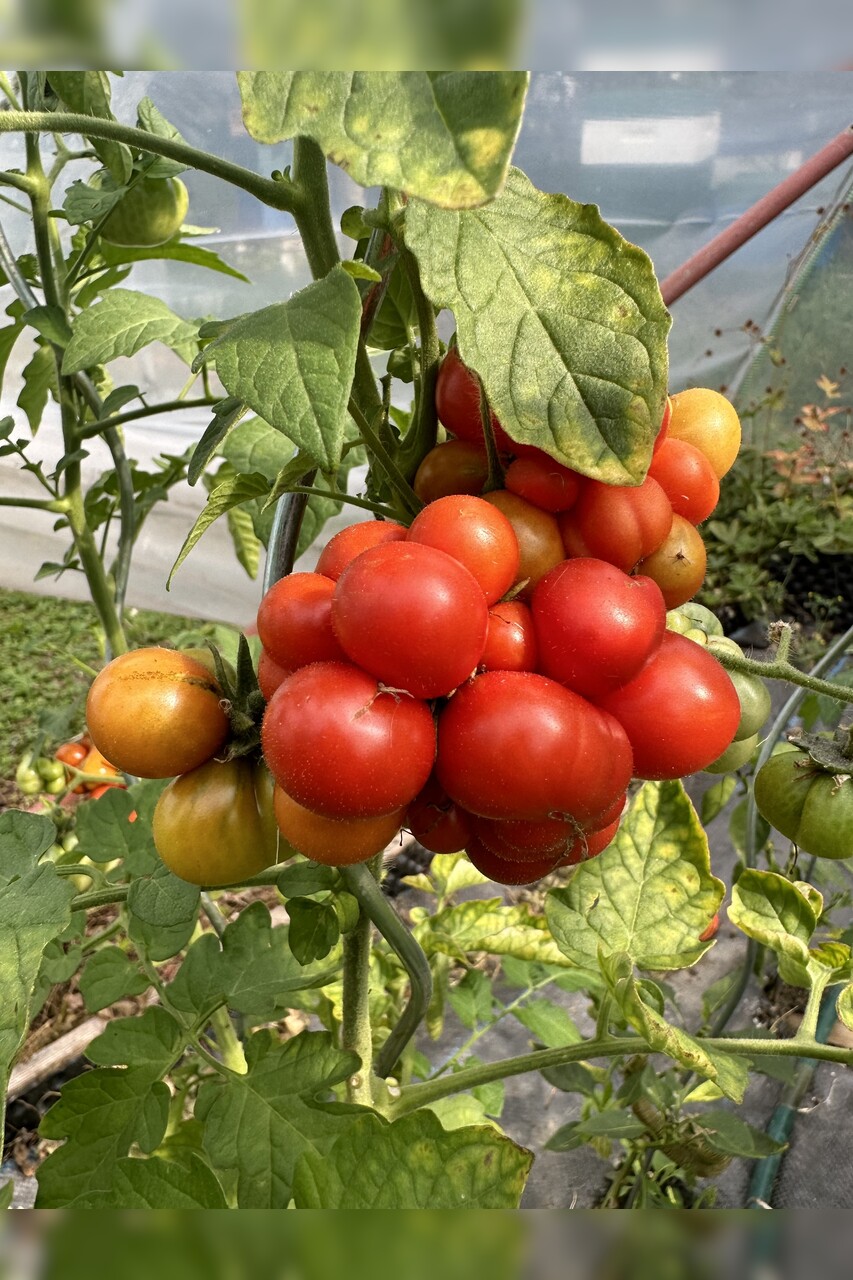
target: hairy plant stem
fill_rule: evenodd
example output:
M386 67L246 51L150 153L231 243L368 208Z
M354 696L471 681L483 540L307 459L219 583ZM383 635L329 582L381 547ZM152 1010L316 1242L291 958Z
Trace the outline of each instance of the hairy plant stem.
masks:
M210 1024L224 1065L231 1071L239 1075L245 1075L248 1069L243 1047L238 1037L227 1008L222 1005L210 1015Z
M410 250L400 243L400 260L412 290L415 302L420 340L420 387L415 417L401 445L398 461L399 468L408 481L413 478L421 461L436 444L438 423L435 406L435 389L440 360L440 344L433 307L422 288L417 262Z
M263 203L286 212L292 212L294 193L293 184L286 179L276 180L265 178L250 170L183 142L179 142L110 120L74 113L19 111L0 112L0 132L78 134L88 137L121 142L145 152L166 157L212 175L248 191Z
M114 591L109 581L85 512L80 458L68 463L62 473L63 496L68 505L66 516L94 604L102 624L109 653L113 655L125 652L127 644ZM27 164L36 252L40 270L45 303L64 311L49 226L50 190L43 168L37 138L29 133L26 138ZM56 370L65 456L72 456L78 449L78 415L75 399L75 383L62 373L63 349L52 343Z
M422 949L383 893L375 877L366 864L341 868L341 876L348 890L357 900L364 916L371 920L400 960L409 975L411 987L409 1002L379 1053L375 1065L376 1075L384 1079L392 1073L401 1054L421 1023L429 1006L432 992L432 979L429 963Z
M764 679L776 679L788 682L815 693L822 694L844 703L853 703L853 688L831 682L800 671L786 660L775 660L770 662L756 661L725 650L712 649L713 654L726 669L744 673L757 675Z
M133 421L159 415L164 413L204 407L211 407L221 401L221 396L206 396L198 398L181 400L177 399L150 405L109 416L83 426L78 434L80 440L86 440Z
M356 403L351 398L349 410L366 444L376 457L385 473L392 488L403 504L409 515L414 516L422 509L424 504L418 498L382 441Z
M654 1050L638 1035L581 1042L564 1047L542 1051L462 1069L454 1074L406 1086L388 1108L389 1118L393 1119L441 1098L513 1076L581 1061L649 1053ZM777 1041L741 1038L703 1038L702 1045L739 1057L765 1056L814 1058L849 1065L853 1064L853 1050L797 1039Z
M373 1106L372 1069L373 1046L370 1013L369 969L371 945L371 920L359 900L359 917L357 925L343 937L343 989L341 1043L343 1049L354 1052L360 1060L360 1069L346 1081L349 1102ZM381 854L363 866L363 872L374 880L381 866Z
M797 1031L795 1038L797 1042L811 1043L815 1041L819 1016L824 992L830 984L831 976L831 970L823 970L814 974L812 978L812 985L808 993L807 1003L805 1008L800 1026Z
M310 496L318 496L368 510L389 520L399 521L400 513L390 507L344 493L307 486L299 485L293 485L288 487L286 494L304 494Z

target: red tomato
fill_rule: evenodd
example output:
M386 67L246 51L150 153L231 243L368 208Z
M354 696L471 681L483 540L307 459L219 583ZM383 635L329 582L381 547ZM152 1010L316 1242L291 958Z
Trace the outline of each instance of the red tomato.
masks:
M659 548L638 565L638 572L654 580L660 588L668 610L685 603L695 595L705 578L707 559L705 544L698 530L682 516L674 515L671 531Z
M438 417L441 423L458 438L483 447L483 435L480 404L480 384L477 375L463 363L457 348L453 346L448 351L440 367L436 384L435 400ZM514 445L492 412L490 418L497 448L500 453L512 453Z
M542 450L515 459L506 471L505 488L544 510L554 514L565 511L573 506L579 495L583 479L579 474L560 464Z
M405 815L403 807L383 816L344 820L328 818L315 813L301 805L277 785L273 797L274 811L278 828L292 847L313 861L333 866L345 866L366 861L387 846L398 832Z
M481 659L487 633L488 611L483 592L469 570L445 552L430 546L408 542L383 545L367 550L348 566L336 586L332 609L333 624L342 647L350 659L386 685L425 699L447 695L470 675Z
M519 544L512 526L506 516L492 504L472 495L452 495L439 499L424 508L415 518L408 532L407 541L437 548L451 556L467 568L482 588L488 606L499 600L516 580L519 563Z
M278 688L267 706L262 725L262 749L270 770L283 789L302 805L326 817L346 819L384 815L410 802L422 789L432 769L435 755L435 727L429 706L402 693L384 691L370 675L347 663L322 663L299 669Z
M556 518L522 498L505 490L498 490L483 496L483 500L497 507L507 518L513 527L519 544L520 554L517 581L528 584L519 594L523 598L529 598L536 584L548 571L565 558L565 552Z
M666 607L660 589L647 577L631 577L606 561L583 557L564 561L543 578L536 587L531 604L539 652L539 668L544 674L593 700L631 679L659 647L666 625Z
M316 566L317 573L336 581L350 562L363 551L386 542L401 541L406 539L407 530L404 526L390 521L366 520L346 527L332 537L321 553Z
M702 769L717 759L732 741L740 720L740 703L735 689L724 668L706 649L683 636L666 630L658 652L632 681L601 699L599 704L619 720L633 748L635 776L645 779L672 779L682 777Z
M75 768L80 768L88 753L88 749L81 740L62 744L55 752L55 758L61 762Z
M454 804L442 789L436 778L432 775L424 788L408 807L405 824L419 843L430 852L441 854L456 852L465 848L471 832L471 816Z
M501 857L488 850L481 841L474 837L469 841L466 852L471 863L484 875L496 883L507 885L520 885L533 883L550 874L559 864L559 857L554 855L541 855L537 860L512 861Z
M260 604L257 617L258 634L264 649L280 668L294 670L314 662L347 660L332 627L332 599L336 584L329 578L317 573L294 573L279 580L268 590Z
M449 796L465 809L483 817L536 820L562 815L573 817L578 824L592 826L626 788L632 772L631 752L624 731L611 716L601 716L590 703L553 681L533 672L494 671L481 674L459 689L439 716L436 775Z
M698 525L710 515L718 503L720 490L719 481L709 460L701 451L687 441L672 438L666 440L653 456L648 472L661 486L669 499L675 514L683 517L693 524Z
M123 779L117 778L113 783L106 783L94 786L89 793L89 800L97 800L105 794L117 788L126 788Z
M606 826L579 839L571 850L563 859L560 865L573 866L597 856L607 848L615 837L621 820L618 818Z
M520 600L497 603L489 611L487 639L480 665L486 670L534 671L537 667L538 653L532 614L530 608Z
M505 820L472 816L470 820L474 837L492 853L509 861L529 861L551 856L564 858L574 846L579 836L577 825L571 819L558 817L541 819L537 821Z
M667 496L654 478L648 476L640 486L613 486L590 480L586 482L577 502L571 511L559 517L559 526L562 534L566 555L574 557L586 556L606 560L629 574L638 562L653 552L665 539L671 528L673 513Z
M488 477L488 461L483 447L466 440L449 440L432 449L423 459L414 478L413 487L415 493L426 505L450 494L464 494L479 495Z
M259 686L266 701L269 701L277 688L293 672L279 665L266 650L262 650L258 662L257 674Z

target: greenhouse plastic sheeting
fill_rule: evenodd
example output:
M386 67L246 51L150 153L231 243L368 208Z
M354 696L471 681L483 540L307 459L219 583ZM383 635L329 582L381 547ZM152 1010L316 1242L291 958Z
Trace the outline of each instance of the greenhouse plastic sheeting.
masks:
M605 218L650 253L662 279L847 125L853 117L853 74L668 72L618 73L534 74L514 160L539 187L599 205ZM763 328L773 320L786 276L850 177L843 167L835 171L673 306L671 388L695 384L721 387L742 376L756 344L743 329L748 320ZM156 293L181 315L224 318L280 300L309 282L292 219L203 173L186 173L192 223L215 228L201 238L252 280L250 285L183 264L153 261L136 265L129 284ZM237 565L224 525L209 530L176 575L170 594L164 588L171 562L205 498L202 490L182 486L150 517L137 546L128 597L133 604L245 623L253 617L261 588ZM231 72L132 72L114 81L114 107L119 118L133 123L137 101L147 94L190 142L265 173L287 166L290 144L268 147L254 142L243 129L236 83ZM29 590L38 565L63 553L45 513L0 509L1 585ZM210 418L205 411L192 411L127 427L127 452L142 463L162 452L178 453L199 438ZM179 393L186 370L167 350L154 345L133 360L134 381L166 398ZM329 170L334 216L366 197L340 169ZM29 353L21 342L9 363L2 408L18 417L16 382ZM51 405L37 439L37 453L50 460L59 456L58 416ZM35 589L82 597L86 589L78 574L39 581ZM16 255L27 247L28 222L7 208L3 222ZM6 462L0 466L0 493L31 492L27 478ZM0 143L4 165L20 164L21 140L6 134ZM83 473L93 476L109 464L106 450L95 443Z

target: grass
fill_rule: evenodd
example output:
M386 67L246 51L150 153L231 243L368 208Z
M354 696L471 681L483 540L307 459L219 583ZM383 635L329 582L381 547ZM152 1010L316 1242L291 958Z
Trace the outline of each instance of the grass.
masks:
M90 604L0 589L0 762L0 779L12 779L20 756L29 749L55 748L62 740L83 729L85 696L93 674L77 664L97 670L103 664L95 610ZM199 644L207 638L222 642L221 632L233 629L188 618L140 610L127 610L126 623L133 647L156 643Z

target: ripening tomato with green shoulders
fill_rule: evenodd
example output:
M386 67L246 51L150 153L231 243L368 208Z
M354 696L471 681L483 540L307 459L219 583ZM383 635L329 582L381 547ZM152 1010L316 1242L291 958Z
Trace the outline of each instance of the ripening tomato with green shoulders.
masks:
M488 461L483 445L460 439L452 439L435 446L422 460L415 475L412 486L417 497L427 505L442 497L454 494L480 495L488 477Z
M238 883L295 855L278 831L273 808L273 780L265 765L242 757L228 761L212 760L174 779L160 795L154 813L152 830L155 846L164 864L178 877L194 885L214 887Z

